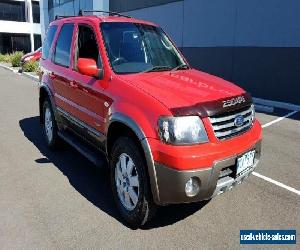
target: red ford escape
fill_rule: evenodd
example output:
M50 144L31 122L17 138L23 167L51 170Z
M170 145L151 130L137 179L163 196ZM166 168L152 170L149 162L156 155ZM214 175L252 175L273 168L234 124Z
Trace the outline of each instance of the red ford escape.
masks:
M244 181L256 167L260 157L262 134L261 126L255 118L255 112L250 95L239 87L218 77L193 69L163 30L155 24L114 13L105 16L98 16L82 11L78 17L58 17L49 26L42 50L40 92L39 102L40 108L40 119L47 143L53 150L63 139L98 166L108 165L110 170L112 194L121 216L131 227L140 227L153 217L158 205L196 202L209 199L230 189Z

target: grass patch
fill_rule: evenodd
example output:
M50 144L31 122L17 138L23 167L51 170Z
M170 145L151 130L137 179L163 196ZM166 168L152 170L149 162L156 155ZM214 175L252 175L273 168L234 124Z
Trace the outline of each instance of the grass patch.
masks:
M9 53L5 54L0 54L0 62L11 63L11 54L7 54Z
M11 55L11 61L12 67L20 67L21 65L21 58L23 57L24 53L20 51L17 51L12 54Z
M39 63L36 61L30 61L26 62L23 66L23 71L26 72L37 72L39 67Z

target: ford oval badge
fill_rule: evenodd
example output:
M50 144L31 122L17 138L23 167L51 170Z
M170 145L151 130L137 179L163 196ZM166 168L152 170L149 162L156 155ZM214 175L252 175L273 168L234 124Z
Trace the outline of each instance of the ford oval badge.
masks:
M234 120L234 123L236 127L239 127L243 125L244 123L244 117L241 115L237 115Z

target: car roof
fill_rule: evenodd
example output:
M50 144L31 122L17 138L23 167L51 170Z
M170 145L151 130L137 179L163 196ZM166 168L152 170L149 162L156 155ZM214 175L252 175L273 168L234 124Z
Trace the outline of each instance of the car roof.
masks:
M77 22L81 20L95 22L95 23L114 22L120 22L137 23L155 26L157 26L156 24L151 22L134 18L130 17L118 16L96 16L92 15L94 16L74 16L58 18L58 19L53 21L50 25L60 25L66 22L76 21Z

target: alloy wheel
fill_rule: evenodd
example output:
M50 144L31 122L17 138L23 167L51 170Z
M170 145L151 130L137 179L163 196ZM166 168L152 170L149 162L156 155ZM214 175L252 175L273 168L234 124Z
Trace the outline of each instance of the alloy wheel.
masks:
M48 141L51 142L53 138L53 126L52 115L50 110L48 106L45 111L44 123L45 127L45 131Z
M130 211L134 209L138 203L139 191L139 182L138 173L135 165L131 157L124 153L122 153L119 157L118 161L115 167L115 180L118 196L122 204L126 209Z

